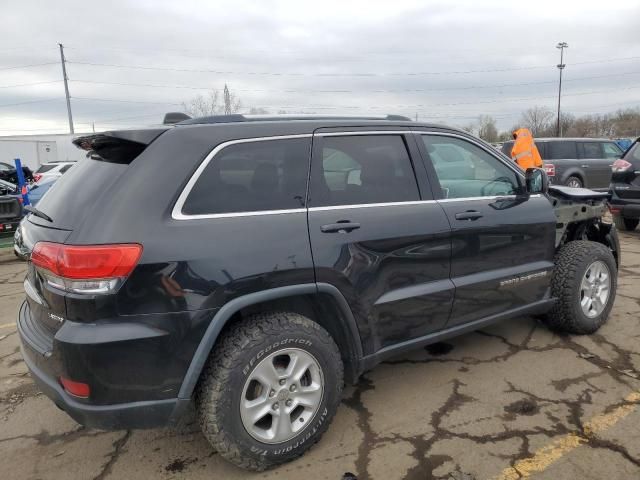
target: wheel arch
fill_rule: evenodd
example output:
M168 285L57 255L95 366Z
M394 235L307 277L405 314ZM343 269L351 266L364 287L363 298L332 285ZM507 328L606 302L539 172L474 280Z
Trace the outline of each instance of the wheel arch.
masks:
M345 379L354 383L359 375L363 356L361 340L355 319L347 302L338 289L330 284L318 283L279 287L249 294L236 298L228 302L215 313L198 346L183 380L178 397L183 400L191 397L210 354L224 330L233 323L256 311L270 310L274 311L281 310L292 311L306 316L326 329L338 345L345 368Z

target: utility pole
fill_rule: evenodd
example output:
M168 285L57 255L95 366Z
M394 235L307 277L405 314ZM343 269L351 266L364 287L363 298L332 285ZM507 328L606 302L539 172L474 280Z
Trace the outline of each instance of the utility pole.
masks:
M561 99L562 77L562 73L565 66L563 62L563 53L564 49L569 47L566 42L559 42L556 46L556 48L560 49L561 54L560 59L560 63L556 66L559 70L559 85L558 98L557 121L557 137L562 137L561 122Z
M59 43L60 52L62 69L64 84L66 98L66 102L68 115L69 129L71 134L74 134L74 130L72 114L71 109L70 98L68 84L68 79L66 71L66 61L64 56L63 45Z

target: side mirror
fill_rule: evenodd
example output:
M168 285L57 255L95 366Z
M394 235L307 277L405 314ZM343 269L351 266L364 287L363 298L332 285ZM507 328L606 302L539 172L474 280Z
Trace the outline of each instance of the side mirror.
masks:
M526 191L529 194L544 194L548 192L549 182L546 172L540 168L528 168L525 173L525 177Z

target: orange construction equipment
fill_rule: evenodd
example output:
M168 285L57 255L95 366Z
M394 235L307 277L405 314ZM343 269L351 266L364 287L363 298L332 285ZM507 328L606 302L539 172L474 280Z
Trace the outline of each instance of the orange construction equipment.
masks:
M542 160L531 133L527 128L521 128L513 132L515 142L511 152L511 157L521 168L525 170L532 167L541 168L543 164Z

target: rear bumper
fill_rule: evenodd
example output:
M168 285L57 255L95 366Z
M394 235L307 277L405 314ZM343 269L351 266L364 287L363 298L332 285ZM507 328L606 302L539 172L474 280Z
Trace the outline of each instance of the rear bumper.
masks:
M79 399L66 392L59 382L59 376L70 369L69 361L78 364L78 357L65 359L56 350L61 345L57 340L44 338L44 333L31 322L28 306L25 302L20 309L17 324L17 328L21 342L21 350L23 358L35 382L43 393L48 397L61 409L82 425L109 430L137 428L150 428L178 423L190 406L190 399L168 398L107 404L92 404L90 400Z
M55 378L51 377L37 366L28 347L23 344L22 355L31 375L40 390L58 406L76 421L84 426L110 430L137 428L149 428L167 425L173 423L173 419L177 417L177 413L187 406L177 399L135 402L111 405L90 405L79 402L65 392Z
M628 218L640 218L640 201L628 201L621 199L617 198L613 198L609 203L610 210L614 213L619 214L623 217Z

